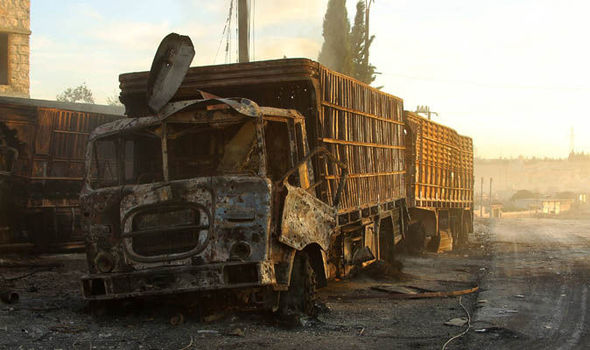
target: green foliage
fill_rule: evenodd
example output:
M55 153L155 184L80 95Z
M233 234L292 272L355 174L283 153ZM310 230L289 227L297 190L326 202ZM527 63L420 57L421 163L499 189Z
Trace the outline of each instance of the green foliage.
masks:
M369 63L369 49L375 37L374 35L368 37L367 27L365 22L366 14L365 2L361 0L357 1L355 20L350 35L351 47L352 69L351 76L367 84L371 84L375 79L375 67Z
M329 0L328 5L323 24L323 33L324 41L318 59L320 63L331 69L341 73L350 75L352 69L350 39L350 25L346 8L346 0Z
M324 41L318 59L320 63L331 69L353 77L368 84L372 83L375 79L375 67L369 63L369 50L375 36L368 36L366 22L366 12L365 1L361 0L357 1L355 20L351 30L346 8L346 0L330 0L327 9L324 19L323 28L323 33Z
M61 93L56 96L56 100L62 102L70 102L74 103L78 102L94 104L94 99L92 91L87 87L86 83L82 83L82 84L74 88L68 88Z

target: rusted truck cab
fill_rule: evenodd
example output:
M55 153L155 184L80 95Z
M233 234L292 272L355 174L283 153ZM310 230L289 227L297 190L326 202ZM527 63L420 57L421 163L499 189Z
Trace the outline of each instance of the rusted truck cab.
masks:
M271 308L278 307L279 291L286 291L290 285L296 252L306 252L306 266L311 266L317 280L324 282L326 278L322 255L328 248L330 236L335 224L336 210L313 196L313 177L306 137L304 118L294 110L261 107L247 99L212 99L174 102L155 116L122 119L99 127L90 136L86 159L86 175L80 199L86 236L89 274L82 279L83 296L90 301L153 295L224 290L247 291L253 300Z

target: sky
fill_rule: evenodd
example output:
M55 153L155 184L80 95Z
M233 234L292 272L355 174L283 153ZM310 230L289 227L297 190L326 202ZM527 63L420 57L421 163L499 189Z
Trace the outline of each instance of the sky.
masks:
M575 152L590 152L590 57L590 48L588 44L590 1L583 0L375 0L371 8L370 30L376 37L371 48L371 61L380 73L373 85L382 86L384 91L403 98L405 109L414 110L417 105L427 105L439 114L433 119L473 138L476 156L484 158L542 157L563 158L569 154L571 129L574 128ZM149 70L154 53L161 39L170 32L190 35L197 51L192 66L226 63L225 42L220 45L231 0L122 1L118 0L54 1L31 0L31 98L54 99L59 92L85 82L93 92L98 104L118 95L118 75L127 72ZM253 4L253 53L256 60L290 57L317 58L322 42L322 23L328 0L252 0ZM349 19L353 21L356 0L347 0ZM234 48L227 60L235 61L236 56ZM235 45L235 26L231 33Z

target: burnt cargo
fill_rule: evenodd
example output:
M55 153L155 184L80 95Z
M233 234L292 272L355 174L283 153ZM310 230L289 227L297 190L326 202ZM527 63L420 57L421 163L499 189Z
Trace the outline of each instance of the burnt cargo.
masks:
M120 118L123 110L119 107L71 103L9 97L0 97L0 150L4 148L2 160L9 160L4 154L12 154L10 161L2 162L0 198L2 213L0 225L0 248L5 249L31 248L44 251L59 248L82 247L83 236L80 227L79 194L84 173L84 162L86 146L90 132L97 126Z
M427 119L413 112L405 111L405 119L407 126L407 161L408 165L407 182L407 198L412 218L423 225L427 234L433 237L438 236L444 241L437 245L443 247L465 241L468 232L472 232L473 226L473 188L474 184L473 165L473 146L472 139L458 134L455 130Z
M197 98L200 90L222 97L244 97L264 106L298 110L305 117L310 149L323 145L350 168L339 209L339 223L344 224L357 222L365 218L375 216L379 210L391 210L397 200L406 198L403 105L402 99L375 89L352 78L330 70L318 63L308 59L284 59L276 60L190 68L173 101ZM146 99L148 72L120 74L121 100L126 107L126 114L131 117L149 116ZM331 204L337 189L338 177L338 167L322 161L314 161L315 181L324 183L318 187L318 197Z

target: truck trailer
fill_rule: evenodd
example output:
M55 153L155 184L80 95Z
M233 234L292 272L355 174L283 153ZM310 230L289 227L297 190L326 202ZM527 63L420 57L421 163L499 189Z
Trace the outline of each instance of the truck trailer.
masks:
M101 124L115 120L123 115L123 109L119 107L42 100L11 97L0 97L0 188L0 251L30 251L43 252L84 247L78 202L83 178L85 149L90 131Z
M454 130L446 126L439 124L410 111L405 111L404 116L406 125L407 173L407 199L412 221L411 225L412 229L411 238L419 244L425 243L432 251L451 250L455 247L466 243L468 233L473 231L473 144L471 138L460 135Z

